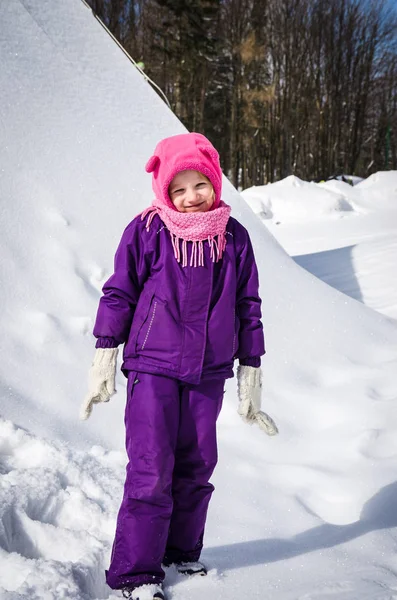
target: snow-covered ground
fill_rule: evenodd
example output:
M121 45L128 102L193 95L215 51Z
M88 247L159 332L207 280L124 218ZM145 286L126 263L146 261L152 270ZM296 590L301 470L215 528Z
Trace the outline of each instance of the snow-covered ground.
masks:
M114 600L120 596L105 587L103 572L107 565L124 476L123 425L124 379L118 376L118 395L107 405L97 407L89 423L77 421L94 346L91 331L102 284L111 271L114 251L124 226L152 200L150 180L143 167L158 140L184 129L79 0L10 0L0 3L0 239L1 273L0 318L2 346L0 373L0 600ZM229 381L219 425L219 464L213 480L216 488L209 515L203 559L211 569L208 579L184 579L168 568L166 581L170 600L239 600L243 597L291 600L382 600L397 598L397 489L396 478L397 448L397 326L394 320L397 294L390 266L380 273L381 260L373 256L376 246L383 255L382 264L391 261L395 234L395 180L373 179L347 190L342 181L323 184L324 209L319 208L315 195L298 194L305 184L293 179L279 183L280 199L261 200L268 230L226 180L224 198L250 232L258 259L268 353L263 363L264 376L263 405L280 427L280 435L272 440L237 417L235 380ZM361 303L321 282L329 268L332 286L354 288ZM296 264L334 250L316 263L318 278ZM293 209L282 205L286 196Z

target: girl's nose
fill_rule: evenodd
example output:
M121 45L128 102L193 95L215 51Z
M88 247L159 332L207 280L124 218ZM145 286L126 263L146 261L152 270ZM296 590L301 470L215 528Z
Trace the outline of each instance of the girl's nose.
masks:
M194 203L197 199L197 191L193 188L188 188L186 192L186 199L188 203Z

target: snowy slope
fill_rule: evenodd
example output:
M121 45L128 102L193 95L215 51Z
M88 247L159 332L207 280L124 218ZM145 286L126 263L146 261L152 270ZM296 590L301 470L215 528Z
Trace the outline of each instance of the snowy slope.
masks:
M144 173L144 164L159 139L184 129L79 0L10 0L0 3L0 115L1 297L2 359L0 365L0 516L0 600L117 598L103 584L123 480L123 409L125 386L122 376L118 378L119 393L108 405L98 407L88 424L76 421L94 345L91 330L102 283L111 272L114 251L124 226L151 201L150 177ZM168 569L169 599L237 599L243 597L292 600L334 597L343 600L397 598L395 543L395 476L397 416L395 366L397 354L397 328L393 321L331 288L298 266L267 231L228 182L223 196L251 234L259 265L268 353L264 362L264 406L275 418L282 434L274 440L240 422L236 413L235 381L229 381L219 424L219 466L213 479L217 489L210 510L204 556L212 570L206 581L183 580Z

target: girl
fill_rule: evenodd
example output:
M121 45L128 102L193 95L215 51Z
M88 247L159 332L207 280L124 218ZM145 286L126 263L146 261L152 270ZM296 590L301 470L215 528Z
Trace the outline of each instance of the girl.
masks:
M225 379L233 377L233 361L238 358L239 413L247 423L257 422L270 435L278 432L274 423L260 408L261 376L261 356L265 354L257 269L247 230L230 215L231 208L221 200L222 174L217 151L202 134L188 133L163 139L146 165L146 171L153 174L154 203L126 227L115 257L114 273L104 285L94 329L97 348L89 378L89 391L82 408L83 419L89 416L95 403L108 401L115 392L117 347L124 342L122 371L128 380L125 418L128 461L123 501L119 512L110 566L105 577L110 588L123 590L124 597L134 600L164 600L162 566L174 564L180 573L206 575L206 567L198 561L203 545L203 537L208 505L214 488L209 481L217 462L216 423L222 404Z

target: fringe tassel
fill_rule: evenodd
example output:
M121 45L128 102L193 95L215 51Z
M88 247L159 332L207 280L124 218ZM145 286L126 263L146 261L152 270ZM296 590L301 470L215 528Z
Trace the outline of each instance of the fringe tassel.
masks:
M219 245L216 241L215 236L213 239L213 245L215 249L213 253L213 262L218 262L219 258ZM218 237L218 241L219 243L219 239ZM215 253L216 251L216 255Z
M218 234L218 260L222 258L223 252L225 251L226 245L226 235L224 234Z
M151 206L150 206L144 210L141 214L141 220L143 220L149 212L153 211L155 209Z
M187 266L187 240L183 239L182 242L182 266L185 267Z
M218 240L216 241L215 237L208 237L208 241L210 248L210 257L213 262L218 262L222 257L225 250L227 241L226 239L226 235L222 234L218 234Z
M185 267L188 265L188 241L178 237L178 236L170 232L172 246L176 260L180 263L182 257L182 266ZM210 257L213 262L218 262L222 257L225 250L227 241L225 235L218 234L217 239L209 236L207 239L210 250ZM204 266L204 240L196 240L191 242L191 253L189 263L191 267ZM155 213L151 213L148 220L153 217Z
M177 261L180 262L180 247L179 245L180 239L175 235L170 232L171 238L172 243L174 251L174 255Z
M208 242L210 249L210 257L213 262L214 262L214 252L213 243L214 239L209 236L208 238Z
M199 266L204 266L204 253L203 242L201 239L199 242Z
M197 266L197 242L193 240L192 245L191 255L190 262L190 266Z
M146 230L149 231L151 223L155 215L159 212L157 208L150 206L142 212L141 216L141 220L142 220L150 213L149 218L148 216L147 222L145 226Z

